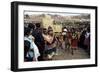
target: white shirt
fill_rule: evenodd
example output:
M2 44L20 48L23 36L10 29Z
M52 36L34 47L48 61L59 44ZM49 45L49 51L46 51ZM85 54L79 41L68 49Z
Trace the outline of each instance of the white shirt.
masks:
M38 48L34 42L33 38L34 40L34 38L31 34L28 38L31 40L34 48L34 52L36 60L37 62L37 59L40 55Z
M90 33L86 32L85 38L88 38L90 35Z
M24 37L24 40L28 40L31 44L30 45L30 49L33 49L34 51L34 53L36 61L37 61L37 59L40 55L38 48L32 39L32 38L31 34L29 37Z

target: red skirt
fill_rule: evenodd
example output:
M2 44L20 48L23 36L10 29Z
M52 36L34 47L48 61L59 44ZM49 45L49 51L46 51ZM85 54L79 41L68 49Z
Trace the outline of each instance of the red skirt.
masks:
M71 42L71 47L73 48L77 48L78 42L78 40L76 39L72 39Z

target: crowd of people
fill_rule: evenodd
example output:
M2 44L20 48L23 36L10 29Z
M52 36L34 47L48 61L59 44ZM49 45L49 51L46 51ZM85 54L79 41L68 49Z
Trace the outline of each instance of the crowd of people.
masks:
M83 29L69 28L71 29L65 28L67 27L62 28L62 32L55 33L53 30L53 28L49 26L50 27L46 28L41 27L41 24L39 23L35 24L35 25L31 23L29 23L28 26L24 26L24 60L25 62L32 61L43 61L52 60L55 55L59 55L58 54L57 50L60 49L66 51L67 51L73 55L74 55L74 50L81 48L86 50L89 55L90 53L90 31L89 26L87 29Z

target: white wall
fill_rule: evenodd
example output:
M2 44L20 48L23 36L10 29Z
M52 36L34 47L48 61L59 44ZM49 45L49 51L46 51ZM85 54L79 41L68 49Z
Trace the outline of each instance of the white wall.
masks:
M10 28L11 30L10 23L11 19L10 8L10 2L15 0L1 0L0 1L0 35L1 33L0 38L0 73L11 73L10 68L10 52L11 54L10 50L11 52L10 45L11 45L10 42ZM98 10L99 12L97 13L100 13L100 9L99 11L100 6L99 3L100 5L100 0L23 0L26 1L38 2L51 3L55 3L68 4L72 4L85 5L89 5L98 6ZM91 72L89 73L93 72L98 73L100 72L99 70L100 66L99 67L83 68L66 69L55 70L51 70L47 71L49 70L41 71L36 71L36 73L41 73L39 72L43 73L46 72L44 73L49 73L53 72L53 73L57 72L62 73L60 72L69 73L81 73L79 72L84 73ZM99 45L98 51L100 52L100 47ZM99 16L98 19L99 23L97 24L100 24L99 17L100 18ZM100 37L100 33L99 36L97 37ZM97 15L100 16L100 14ZM100 26L100 25L99 25L98 29ZM99 41L100 39L100 38L98 39ZM99 56L100 54L100 53L98 54ZM29 72L32 73L32 71ZM16 0L17 1L19 0ZM99 30L100 32L100 29ZM99 59L100 61L100 58Z

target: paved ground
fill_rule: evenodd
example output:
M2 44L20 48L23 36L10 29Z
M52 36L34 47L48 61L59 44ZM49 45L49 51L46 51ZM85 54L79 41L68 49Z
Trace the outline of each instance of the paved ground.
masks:
M79 48L81 49L77 48L79 49L74 50L74 54L72 55L70 51L67 51L59 49L58 51L58 55L55 55L53 58L53 60L65 60L78 59L86 59L90 57L88 55L83 49Z

